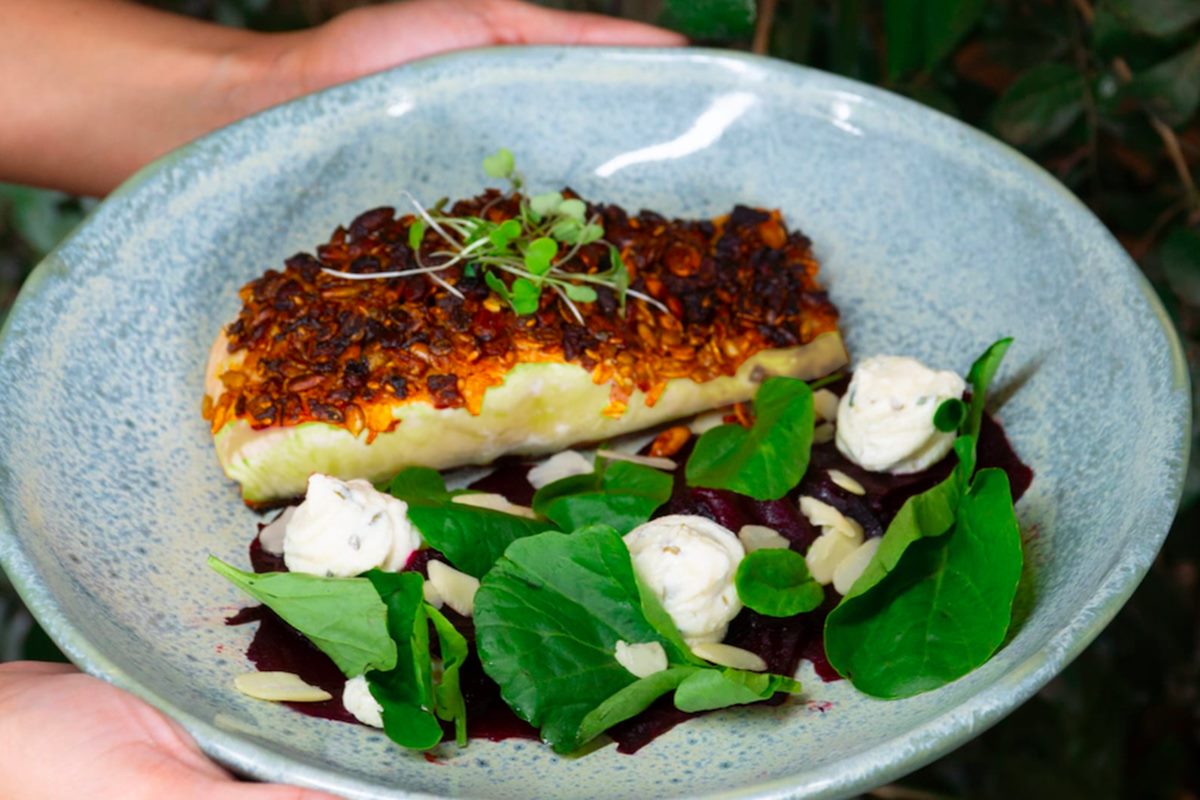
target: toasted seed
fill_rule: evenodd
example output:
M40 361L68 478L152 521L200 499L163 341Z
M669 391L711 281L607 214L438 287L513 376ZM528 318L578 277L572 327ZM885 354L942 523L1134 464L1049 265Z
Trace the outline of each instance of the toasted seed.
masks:
M235 688L243 694L258 699L285 702L321 702L332 699L332 695L321 688L310 685L294 673L286 672L266 671L268 672L252 672L237 676L234 681Z
M745 649L721 643L703 642L691 646L692 652L697 656L712 663L736 669L759 672L766 671L768 665L761 657L754 653Z

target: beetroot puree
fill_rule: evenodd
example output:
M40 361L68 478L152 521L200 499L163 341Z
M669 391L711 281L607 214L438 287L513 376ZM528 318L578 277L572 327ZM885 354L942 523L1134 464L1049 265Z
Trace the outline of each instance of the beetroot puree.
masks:
M945 479L955 463L952 456L923 472L900 476L869 472L846 460L832 442L813 446L809 469L799 486L779 501L758 501L721 490L687 488L682 467L695 440L691 440L674 457L678 465L672 497L655 515L696 514L708 517L736 532L743 524L769 525L790 541L793 549L803 553L819 533L798 511L798 497L811 496L829 504L861 524L867 537L881 536L905 500ZM354 722L339 700L346 680L327 657L265 607L247 608L227 620L230 625L261 622L246 655L258 670L289 671L335 695L325 703L294 703L289 706L311 716ZM816 611L789 618L770 618L745 609L731 624L725 641L761 655L772 673L793 675L803 658L812 662L818 675L826 682L840 678L826 659L822 638L823 620L839 599L830 586L825 604ZM507 738L538 738L536 729L518 718L501 699L497 685L484 674L473 647L462 672L462 689L466 699L469 737L496 740ZM622 753L632 753L692 715L675 709L667 696L639 715L614 727L609 733ZM985 415L977 448L979 468L1000 467L1008 474L1015 502L1032 482L1033 472L1017 457L999 424ZM527 480L529 465L505 458L492 474L473 483L470 488L502 494L518 504L529 504L534 493ZM282 558L263 552L257 538L250 545L250 560L256 572L285 571ZM867 495L857 496L834 484L827 474L834 468L859 481ZM444 608L443 612L469 641L475 640L472 621ZM406 567L425 573L429 560L442 557L437 551L423 550L414 555ZM766 703L784 702L782 694Z

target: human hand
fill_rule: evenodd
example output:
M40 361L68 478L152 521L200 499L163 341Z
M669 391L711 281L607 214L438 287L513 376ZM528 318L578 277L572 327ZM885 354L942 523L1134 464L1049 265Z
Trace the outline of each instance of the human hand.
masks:
M386 4L365 6L346 12L320 27L279 37L263 44L272 68L281 68L299 82L288 91L304 93L438 53L494 45L523 45L546 44L579 45L676 46L687 43L678 33L636 22L594 14L557 11L517 0L408 0Z
M336 800L331 795L292 787L241 783L206 758L184 730L159 712L128 693L65 665L33 662L0 663L0 797L16 800L60 800L67 797L95 800Z

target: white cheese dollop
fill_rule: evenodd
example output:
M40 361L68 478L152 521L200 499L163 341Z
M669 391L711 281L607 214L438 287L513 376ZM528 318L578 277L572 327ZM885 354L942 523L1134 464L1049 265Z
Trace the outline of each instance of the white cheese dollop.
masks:
M284 560L290 571L333 577L352 577L377 567L390 572L402 569L412 552L421 547L420 535L407 517L407 504L377 490L366 480L343 481L317 473L309 478L306 496L287 523L283 541Z
M876 356L864 360L855 368L851 382L839 405L837 416L836 444L840 452L851 461L871 471L904 474L921 471L941 460L951 450L955 435L938 431L933 424L934 413L944 400L962 397L967 385L960 376L950 371L935 371L913 358L896 356Z
M382 707L376 699L371 695L368 684L364 676L358 676L348 680L343 691L342 702L346 710L363 724L378 728L383 728Z
M709 519L694 515L670 515L642 524L624 536L636 574L656 595L687 642L718 642L724 637L728 624L742 608L734 582L737 568L745 554L743 545L732 531Z

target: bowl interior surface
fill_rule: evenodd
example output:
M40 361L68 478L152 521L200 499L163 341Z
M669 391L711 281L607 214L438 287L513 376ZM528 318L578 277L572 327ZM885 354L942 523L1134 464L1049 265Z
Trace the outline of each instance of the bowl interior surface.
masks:
M138 693L182 720L211 754L253 776L318 785L352 797L496 797L843 796L916 767L977 734L1043 685L1092 639L1131 593L1158 549L1175 509L1186 452L1187 381L1173 333L1140 275L1100 224L1054 181L1013 151L936 113L860 84L772 61L701 51L567 50L483 50L410 65L266 112L207 137L148 168L101 206L37 271L7 323L0 355L0 558L33 610L76 663ZM867 700L844 682L824 684L804 669L808 702L719 713L682 725L630 758L609 747L569 760L525 740L441 746L438 764L401 750L366 728L316 720L237 694L231 679L250 668L243 655L253 628L222 625L245 598L203 565L208 553L242 566L257 521L219 470L199 408L205 357L215 333L237 313L237 287L377 205L405 208L404 190L425 202L474 195L485 185L480 159L507 145L534 191L570 186L588 198L680 216L712 216L742 204L777 207L813 240L852 355L900 352L961 372L996 337L1017 337L998 382L999 416L1036 479L1019 508L1029 561L1014 636L987 665L941 690L896 703Z

